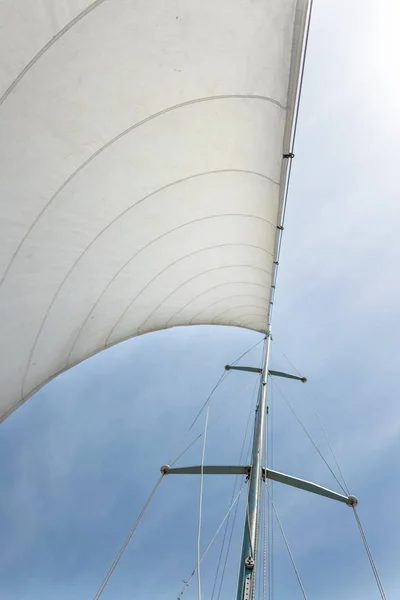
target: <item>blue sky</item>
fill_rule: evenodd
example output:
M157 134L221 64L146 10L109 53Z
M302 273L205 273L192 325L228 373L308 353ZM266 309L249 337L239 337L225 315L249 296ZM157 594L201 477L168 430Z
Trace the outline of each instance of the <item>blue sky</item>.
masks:
M400 520L396 506L399 495L400 424L398 403L399 323L399 188L396 164L400 126L396 72L400 66L396 27L400 10L394 1L386 0L377 7L371 2L315 1L292 181L274 310L272 367L290 369L279 348L308 376L310 383L278 382L327 456L329 452L308 403L309 394L315 399L352 492L360 498L359 511L389 599L399 598ZM150 334L108 350L54 380L2 424L0 431L0 557L0 598L7 600L56 600L92 598L158 476L158 469L170 456L225 365L261 338L258 334L230 328L195 327ZM275 486L276 503L310 598L372 600L379 597L352 515L348 507L292 489ZM195 564L198 478L166 478L104 594L105 599L151 598L157 600L176 597ZM214 396L210 418L225 413L209 431L208 462L237 462L245 424L252 401L253 386L247 375L232 374ZM335 482L275 390L272 395L275 428L274 439L274 468L335 488ZM227 509L232 489L232 478L205 481L204 544L209 539ZM276 531L275 600L301 597L284 548ZM239 512L222 600L231 598L235 587L243 510ZM205 560L202 572L204 595L209 597L219 551L218 544ZM188 463L199 462L201 447L197 443L183 461ZM183 598L198 597L194 583ZM248 357L254 365L261 357L258 349Z

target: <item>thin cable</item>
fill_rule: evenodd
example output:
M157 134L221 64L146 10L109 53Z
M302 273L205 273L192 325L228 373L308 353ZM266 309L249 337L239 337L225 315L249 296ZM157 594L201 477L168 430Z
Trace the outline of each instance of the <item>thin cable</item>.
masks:
M367 539L360 520L357 512L355 507L353 506L353 510L356 521L364 544L370 563L373 572L382 600L386 600L386 596L373 558Z
M192 429L205 408L213 395L219 386L228 375L229 377L230 371L224 371L211 391L203 405L202 405L195 418L189 427L179 443L176 447L181 448L184 442L187 438L189 434ZM180 456L174 459L173 458L175 451L172 456L168 462L169 465L172 462L176 462Z
M367 554L382 600L386 600L386 596L369 546L366 536L356 509L353 505L353 511ZM320 426L324 434L325 439L328 445L334 461L341 477L345 488L345 492L348 496L350 493L349 488L338 461L326 430L323 424L318 410L310 395L307 395L312 406ZM280 351L298 375L301 375L293 363L280 347L278 346Z
M272 342L277 348L283 356L293 369L298 376L302 376L301 375L297 368L290 359L285 353L282 348L276 341L275 339L271 339Z
M180 458L185 455L188 450L203 436L204 432L201 432L180 454L171 462L168 463L170 467L177 463ZM223 413L219 413L212 421L208 426L207 432L208 431L209 431L212 426L221 418L222 414Z
M310 435L308 431L298 416L291 404L284 395L276 382L272 379L273 383L277 388L281 396L286 403L307 436L310 441L325 464L344 493L347 495L346 489L345 489L325 458L314 441Z
M231 529L227 547L227 551L223 568L220 583L217 600L218 599L219 600L224 579L224 577L227 561L229 555L229 551L231 546L232 537L236 521L239 503L237 503L235 509L233 516L233 520L232 527Z
M262 600L266 600L267 596L267 514L268 516L267 509L267 496L264 489L263 500L263 568L262 591Z
M272 511L271 513L271 518L270 529L271 533L270 552L270 600L273 600L274 596L274 521ZM274 434L273 436L274 428L274 411L273 407L274 401L274 395L272 391L272 387L271 385L270 404L271 408L270 427L271 468L274 468ZM272 502L274 498L274 482L271 481L269 485Z
M263 559L262 566L263 564L262 579L262 600L266 600L267 574L267 534L268 530L267 525L267 520L268 516L267 509L267 497L266 490L261 489L262 495L262 501L263 537ZM264 425L264 436L265 442L263 448L263 467L267 469L267 460L269 460L269 451L268 447L269 443L268 429L269 421L269 412L268 393L267 396L267 404Z
M155 493L163 478L164 474L162 474L154 487L147 500L138 517L130 531L125 541L117 555L104 580L93 600L98 600L101 596L107 585L113 573L126 549L133 534L136 530L146 511Z
M200 562L202 562L214 542L225 522L229 517L232 510L236 504L243 490L245 481L243 481L242 485L238 493L234 499L219 526L215 532L208 545L206 549L202 554ZM192 572L187 581L184 582L185 584L180 593L177 599L178 600L181 598L186 589L189 585L191 580L195 574L198 570L198 566L196 565Z
M234 361L231 364L231 365L235 365L246 355L254 349L263 342L266 340L265 336L261 339L255 344L250 348L247 350Z
M189 428L189 432L191 430L200 416L209 401L216 390L223 381L232 371L224 371L216 384L212 390L209 396L199 411ZM264 337L247 350L231 363L231 365L235 365L246 355L254 349L266 339Z
M199 513L198 522L197 545L197 572L198 594L198 600L201 600L201 573L200 569L201 557L201 539L202 517L203 492L204 482L204 468L205 452L207 437L207 433L210 405L210 399L214 391L221 381L222 376L219 381L211 393L207 401L207 408L206 413L204 430L201 462L200 477L199 500Z
M233 514L233 521L228 542L227 549L218 592L217 600L220 600L221 593L228 559L234 530L238 511L238 503ZM249 441L245 457L246 459L246 464L248 464L250 460L252 439L252 436L249 436ZM254 397L252 405L250 409L248 420L250 421L251 415L255 412L255 408L258 399L257 394L254 394Z
M195 418L191 424L188 431L190 432L201 415L203 411L209 404L209 402L214 393L224 380L230 373L230 371L225 371L224 369L224 371L213 388L209 395L197 414Z
M258 380L255 381L254 389L251 395L253 400L250 404L250 409L248 415L241 449L238 464L241 464L244 454L245 445L248 433L251 416L253 411L253 407ZM224 533L223 539L219 556L217 566L213 587L212 589L211 600L213 600L216 587L221 564L223 552L224 552L225 546L230 520L230 516L229 516ZM239 480L239 475L236 475L232 493L231 502L234 496L236 489L237 484ZM243 393L247 390L248 386L247 385ZM223 578L224 573L223 571L222 578ZM228 550L229 553L229 547Z
M293 556L287 539L282 525L274 503L270 497L271 504L277 521L287 550L289 555L300 587L304 598L304 600L307 600L307 596L303 585ZM267 490L269 497L270 494L268 485L266 485Z
M343 482L347 495L350 495L350 491L347 484L345 479L341 468L335 454L329 438L326 430L323 424L318 411L310 396L309 399L314 411L320 426L324 434L325 439L327 443L338 471Z
M344 485L347 495L350 495L350 491L337 458L333 449L330 439L326 430L324 426L319 412L316 405L311 396L312 395L306 394L313 409L326 441L331 453L333 459L337 468ZM283 356L291 366L297 375L301 377L300 373L294 364L281 348L281 347L274 342Z
M182 446L191 431L207 405L207 404L217 389L222 383L231 373L231 371L226 371L225 368L221 375L216 384L203 404L199 410L196 416L181 440L177 446L178 451ZM265 337L264 337L255 344L248 349L230 364L234 365L237 364L241 359L255 348L264 341ZM167 464L171 464L176 462L182 455L181 455L173 460L174 452Z

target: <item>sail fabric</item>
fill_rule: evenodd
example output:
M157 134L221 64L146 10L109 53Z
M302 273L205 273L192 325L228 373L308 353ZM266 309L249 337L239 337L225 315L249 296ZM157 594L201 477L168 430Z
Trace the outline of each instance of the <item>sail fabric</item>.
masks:
M0 419L4 417L57 374L101 350L133 336L178 325L213 324L244 327L262 332L267 326L288 159L282 156L289 152L308 0L15 0L0 0L0 199L0 318L1 340L0 385Z

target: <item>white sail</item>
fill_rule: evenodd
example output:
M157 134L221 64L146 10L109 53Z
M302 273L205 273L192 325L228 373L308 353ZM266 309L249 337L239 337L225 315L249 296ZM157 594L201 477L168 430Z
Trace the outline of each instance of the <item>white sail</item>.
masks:
M296 97L308 0L107 0L34 3L30 0L1 0L2 35L0 41L0 153L1 209L0 232L0 318L1 340L0 387L0 418L4 417L58 373L109 346L136 335L175 326L202 323L238 326L263 331L267 326L287 166Z

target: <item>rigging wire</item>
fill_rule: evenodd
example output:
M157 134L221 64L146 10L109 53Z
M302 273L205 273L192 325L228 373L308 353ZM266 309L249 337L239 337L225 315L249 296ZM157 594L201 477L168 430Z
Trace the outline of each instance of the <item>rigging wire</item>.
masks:
M183 457L194 444L203 436L204 432L200 432L196 438L171 462L168 463L171 467L175 465L178 461L179 459ZM208 426L208 432L212 426L221 418L222 414L223 413L219 413L212 421Z
M207 405L204 428L203 439L201 462L200 476L199 499L199 512L198 521L197 544L197 573L198 595L198 600L201 600L201 572L200 568L201 558L201 539L202 517L203 494L204 482L204 468L205 452L207 437L207 432L210 407L210 400L212 395L218 384L211 393L207 401ZM219 384L222 380L222 376L219 381Z
M213 544L224 524L229 517L234 506L237 505L237 502L243 490L245 481L244 480L240 488L238 493L231 504L228 510L220 524L211 539L207 547L203 553L201 557L201 563ZM196 565L188 579L184 582L185 584L176 600L180 600L187 587L189 586L191 580L197 571L199 567Z
M268 583L269 587L269 600L273 600L274 594L274 522L272 510L269 510L270 520L269 554L269 579ZM270 453L268 460L273 470L274 466L274 438L273 434L274 430L274 397L273 388L271 385L270 392L270 415L269 419L270 429L269 435ZM271 499L273 502L274 496L274 483L272 480L269 485Z
M186 432L177 447L181 448L184 442L187 438L190 432L193 428L199 418L206 407L211 398L218 388L223 382L231 373L231 371L226 371L225 368L220 377L202 406ZM265 336L259 340L259 341L249 348L231 363L231 365L235 365L245 356L253 350L265 340ZM174 460L172 456L168 462L170 465L176 462L182 455L177 456ZM175 455L175 451L173 455Z
M263 507L262 513L263 523L263 564L262 587L262 600L266 600L267 578L267 531L268 533L267 522L268 515L267 508L267 495L265 489L262 489L263 495L262 494ZM264 467L267 468L267 464L266 459L269 453L267 451L265 446L268 444L268 436L267 439L267 444L264 445ZM264 425L267 430L267 418ZM268 416L268 410L267 415Z
M283 538L287 550L289 555L300 587L304 598L304 600L307 600L307 596L299 574L298 568L297 567L292 553L280 519L274 503L271 498L268 484L265 484L270 500L272 508Z
M266 338L265 336L262 338L256 343L242 354L234 361L230 364L232 365L236 365L240 360L254 349L260 345L260 344L266 340Z
M263 498L263 563L262 586L262 600L266 600L267 596L267 539L268 541L267 534L268 530L267 525L268 514L267 509L267 499L266 494L264 489Z
M320 414L317 408L316 404L310 394L306 394L315 414L320 427L323 433L331 454L343 483L347 495L350 495L350 491L335 453L326 429L323 424ZM298 376L301 376L300 372L294 364L279 345L274 342L274 343Z
M350 495L350 491L347 484L341 468L338 461L334 451L326 430L323 424L316 406L310 396L309 399L320 426L324 434L325 439L329 448L334 461L344 485L347 495Z
M230 370L226 371L225 368L223 372L217 383L212 390L209 396L199 411L189 428L189 432L191 430L200 416L207 405L211 397L219 386L223 381L231 372ZM264 337L261 339L238 357L238 358L231 363L231 365L236 365L240 360L254 349L263 342L266 338Z
M111 577L124 553L134 532L135 532L147 509L152 499L164 476L164 474L162 474L151 492L137 519L131 529L127 537L110 568L104 580L94 598L94 600L98 600L103 593Z
M344 493L348 495L345 489L340 481L318 447L312 438L307 429L303 423L298 416L291 404L284 395L277 383L272 379L273 383L276 387L280 394L283 399L300 425L310 441L325 464Z
M255 402L255 394L257 387L258 383L258 379L256 379L253 391L251 395L253 399L250 403L250 407L246 423L244 436L240 453L239 460L239 464L241 464L243 459L246 441L248 433L251 416L254 408L253 406ZM219 556L217 566L213 587L212 589L211 600L213 600L217 583L219 573L222 559L222 556L224 552L226 539L229 526L230 522L230 515L225 526L223 539ZM231 502L234 496L239 479L239 475L236 475L232 493ZM243 393L247 390L249 386L246 387ZM223 579L224 572L223 571L222 578Z
M224 578L230 551L233 534L235 527L238 509L238 503L233 514L233 521L227 546L227 549L223 568L219 587L217 600L220 600ZM252 440L252 436L250 434L246 453L245 455L246 463L247 465L250 461ZM256 393L254 393L254 399L249 411L248 420L249 425L251 416L255 411L255 405L256 407L258 397ZM257 384L254 391L255 392L257 389Z
M382 583L374 561L368 542L356 509L355 506L352 506L354 514L360 533L362 540L364 544L375 579L381 596L382 600L386 600L386 597Z
M225 573L228 559L231 547L231 544L237 516L239 503L237 504L234 512L232 525L226 551L225 559L222 571L218 593L217 600L220 600L220 597L224 580ZM251 435L250 437L246 457L247 458L246 462L249 462L250 458L251 444Z
M353 511L365 549L381 596L382 600L386 600L386 597L382 583L376 566L363 528L355 506L352 506ZM323 432L333 458L344 485L345 493L350 494L349 488L338 461L326 430L323 424L315 403L310 395L308 393L308 398L314 411L320 426ZM300 374L296 367L293 363L280 347L275 343L282 354L292 367L296 373L300 376Z

